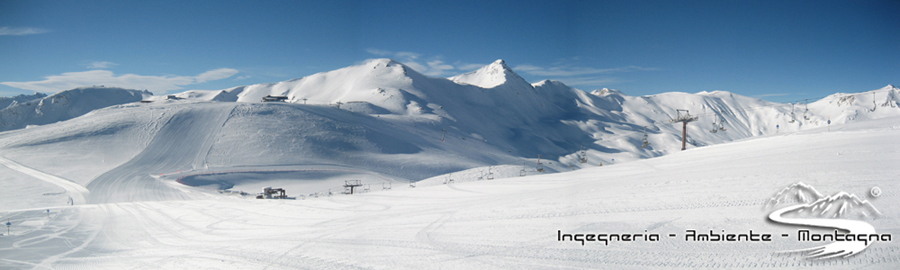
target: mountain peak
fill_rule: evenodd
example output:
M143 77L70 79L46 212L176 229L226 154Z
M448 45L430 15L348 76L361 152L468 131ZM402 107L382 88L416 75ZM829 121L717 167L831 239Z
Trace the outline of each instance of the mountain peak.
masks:
M365 62L361 65L368 67L372 67L372 69L376 69L380 67L394 67L399 66L405 68L406 66L400 62L392 59L386 58L380 58L376 59L371 59Z
M376 59L371 59L360 65L349 67L349 68L362 71L367 74L376 77L389 78L387 77L399 78L395 76L408 77L419 77L423 76L412 68L399 61L387 58L380 58ZM392 74L394 75L387 75Z
M622 95L622 93L616 89L602 88L603 89L598 89L591 92L592 95L604 97L612 94Z
M492 63L474 71L449 78L451 80L460 84L466 84L478 86L484 88L493 88L509 82L519 82L530 85L510 68L507 65L504 60L498 59Z
M506 64L504 60L502 59L498 59L489 65L489 66L502 69L505 70L511 70Z

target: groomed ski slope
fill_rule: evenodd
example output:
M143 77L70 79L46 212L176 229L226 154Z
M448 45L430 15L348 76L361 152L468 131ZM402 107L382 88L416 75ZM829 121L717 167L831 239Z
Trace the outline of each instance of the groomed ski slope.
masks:
M736 142L693 149L661 157L563 173L460 183L298 200L256 200L224 195L192 200L120 202L45 209L0 212L0 218L13 220L12 235L0 237L0 269L150 268L177 269L562 269L590 268L611 269L649 269L676 268L900 269L900 241L872 243L863 253L849 258L810 261L799 254L778 254L774 252L812 247L816 244L777 237L773 242L691 242L665 236L671 232L683 237L686 230L744 233L796 234L797 228L767 223L766 216L775 209L765 207L767 200L787 186L801 181L828 195L843 191L868 199L885 217L865 220L879 232L899 235L900 176L900 119L890 117L786 134L758 137ZM597 242L557 242L558 233L645 233L663 233L660 241L610 242L608 247ZM867 195L874 186L884 191L878 198ZM184 151L202 151L202 144ZM133 187L119 186L124 193Z
M151 176L157 172L171 172L206 167L206 157L218 133L218 129L222 127L236 104L232 103L209 103L180 108L163 126L147 147L139 154L127 162L99 176L88 184L87 188L93 192L88 203L126 202L139 201L185 199L190 198L188 192L183 192Z

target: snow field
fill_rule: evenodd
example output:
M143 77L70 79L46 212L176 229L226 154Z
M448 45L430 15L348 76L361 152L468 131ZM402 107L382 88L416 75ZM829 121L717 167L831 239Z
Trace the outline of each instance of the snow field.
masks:
M0 218L10 219L12 234L0 237L0 268L204 268L273 269L290 268L333 269L514 268L803 268L818 269L860 267L894 269L900 264L900 244L879 241L852 258L817 261L775 252L816 246L778 237L773 242L700 242L683 240L685 230L796 234L796 228L767 222L767 200L785 187L801 181L829 195L844 191L867 199L886 216L867 220L878 232L898 234L897 207L900 114L893 86L858 94L836 94L805 106L774 103L721 91L631 97L610 88L587 93L550 80L529 84L499 61L474 72L447 79L427 77L392 60L377 59L355 66L279 83L244 86L218 91L189 91L169 97L143 97L151 103L130 103L142 93L123 89L78 89L0 110L0 117L17 126L0 134L0 187L8 193L0 197ZM661 234L660 241L614 241L606 245L557 240L558 234ZM263 186L283 187L302 200L259 200L215 192L225 188L255 193ZM681 126L667 122L677 109L688 109L700 119L688 125L689 150L681 152ZM372 192L351 195L339 195L344 180L362 180ZM264 95L287 95L289 103L258 103ZM723 119L726 131L710 132L714 119ZM537 156L541 155L546 174L535 172ZM880 197L866 196L874 186L885 191ZM578 162L581 148L586 148L588 163ZM645 128L650 147L640 147ZM382 183L391 183L391 190L381 190ZM489 167L495 180L486 180Z
M900 265L900 243L876 242L860 254L846 259L808 260L797 254L777 254L782 250L808 247L813 244L778 237L772 242L688 242L681 239L687 229L733 233L796 233L796 229L766 222L765 201L783 188L800 180L828 194L844 191L864 196L875 185L886 191L879 197L866 197L886 216L868 221L880 233L900 234L897 169L900 128L895 118L824 130L775 136L701 148L652 159L563 173L468 182L302 200L248 200L225 196L201 200L113 203L52 209L49 220L42 210L4 212L0 216L17 220L19 231L0 240L3 268L27 268L45 266L63 269L79 267L214 268L256 269L271 268L388 268L399 269L528 268L770 268L835 269L856 268L893 269ZM610 242L609 247L598 243L557 242L557 231L565 233L645 233L661 233L660 241ZM668 238L667 233L678 233L678 238Z

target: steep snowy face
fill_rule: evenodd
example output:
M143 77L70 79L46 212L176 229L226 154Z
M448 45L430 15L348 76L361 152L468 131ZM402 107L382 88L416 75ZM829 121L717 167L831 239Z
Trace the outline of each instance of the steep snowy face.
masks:
M4 109L8 107L19 103L26 102L46 97L46 94L36 93L32 95L27 95L21 94L16 96L10 97L0 97L0 110Z
M550 79L530 84L517 74L501 59L477 70L446 79L428 77L392 59L373 59L357 65L283 82L244 86L207 93L184 93L185 97L198 96L205 100L259 102L265 95L285 95L290 103L331 106L356 113L366 114L418 129L426 126L459 138L476 137L518 157L555 157L576 151L583 145L608 157L611 153L624 153L617 160L643 158L664 155L681 144L681 127L667 122L680 110L688 110L700 119L688 127L688 142L696 146L710 145L755 136L826 126L830 115L832 122L841 123L854 119L881 118L898 114L896 99L900 99L900 95L892 85L875 91L877 101L873 103L872 96L834 97L801 108L796 104L779 104L722 91L691 93L666 93L634 98L614 89L604 88L587 93Z
M891 84L879 89L860 93L837 93L808 104L795 104L797 114L802 114L802 117L821 123L827 123L840 124L856 120L873 119L888 117L895 115L900 111L900 90Z
M286 96L290 103L329 105L343 108L355 112L400 117L413 122L440 122L456 128L470 127L470 134L476 129L483 130L485 126L505 128L521 126L542 119L556 117L566 110L573 110L577 90L558 82L539 83L540 91L511 70L503 61L499 60L476 71L461 75L453 79L436 78L425 76L398 62L388 59L373 59L362 64L283 82L245 86L214 92L188 94L215 100L228 100L220 97L236 96L238 102L258 102L266 95ZM495 133L511 133L504 130ZM485 118L486 114L494 117Z
M153 95L149 92L144 91L102 87L96 88L85 87L69 90L34 100L12 104L7 108L0 110L0 131L24 128L28 125L42 125L70 119L86 114L94 110L116 105L140 101L146 96Z
M500 60L475 71L447 79L428 77L396 61L388 59L373 59L357 65L282 82L242 86L216 91L188 91L174 95L182 99L147 104L119 106L92 114L91 119L121 108L138 106L151 116L170 115L179 108L197 108L211 104L238 102L223 126L228 127L217 135L215 142L205 156L215 165L228 167L252 159L254 167L269 164L304 164L322 161L330 164L364 168L400 177L419 178L474 167L499 164L520 164L539 155L561 166L586 167L664 155L681 149L682 126L668 122L680 110L687 110L699 120L688 125L687 141L693 148L757 136L790 132L826 126L829 118L836 124L858 119L875 119L900 115L899 92L892 86L859 94L839 94L805 106L775 103L722 91L691 93L672 93L635 97L607 88L587 93L551 79L529 84ZM80 90L18 105L11 120L4 118L0 125L41 125L78 116L96 108L140 100L142 93L101 89L92 91ZM413 156L418 160L435 160L439 165L402 169ZM287 103L260 103L266 95L287 96ZM91 96L103 97L101 101L75 102ZM105 119L112 126L129 126ZM452 163L442 156L454 156ZM172 122L171 129L181 130ZM373 157L352 159L360 155Z
M517 85L528 84L527 82L506 65L505 60L499 59L492 63L474 71L449 78L451 80L459 84L463 84L474 85L483 88L493 88L505 84L513 84Z

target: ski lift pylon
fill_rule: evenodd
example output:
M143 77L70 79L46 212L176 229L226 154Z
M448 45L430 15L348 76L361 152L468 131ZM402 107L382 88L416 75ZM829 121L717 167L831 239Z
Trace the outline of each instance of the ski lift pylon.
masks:
M877 93L873 92L873 109L870 110L870 112L874 112L877 108L877 102L875 101L876 97L875 99L876 94Z
M791 120L790 118L789 123L793 123L795 122L794 105L793 103L789 104L791 105Z
M804 115L804 119L806 120L810 120L809 116L807 115L809 111L808 108L808 99L805 99L804 102L805 108Z
M541 157L541 155L538 155L538 159L536 164L536 168L538 172L543 172L544 170L543 165L540 161Z
M644 129L642 139L642 148L648 148L646 147L650 145L650 143L648 140L648 136L647 131L645 126Z
M883 107L887 107L889 106L893 108L895 108L896 107L893 93L894 93L893 89L888 91L888 94L884 103L880 105Z
M583 163L587 163L586 150L583 144L582 147L580 154L580 162Z

